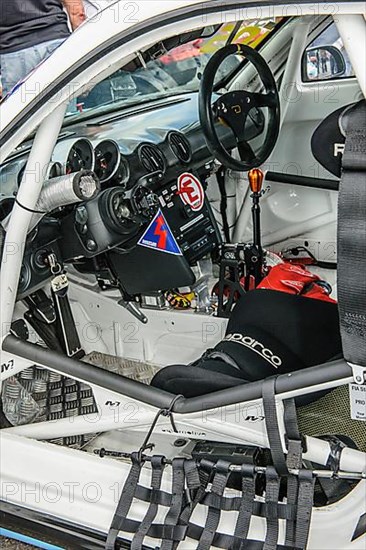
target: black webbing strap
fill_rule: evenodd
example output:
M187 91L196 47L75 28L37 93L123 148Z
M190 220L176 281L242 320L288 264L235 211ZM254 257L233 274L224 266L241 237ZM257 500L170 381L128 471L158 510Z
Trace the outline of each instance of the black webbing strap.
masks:
M312 472L308 470L302 469L299 473L299 486L297 508L298 509L296 523L295 544L297 548L306 549L308 540L314 495L314 489L315 479Z
M202 535L204 528L195 524L190 523L186 526L180 525L169 528L162 524L152 524L146 536L159 540L163 539L163 534L169 531L169 537L178 543L189 538L193 540L198 541ZM213 546L226 550L232 550L235 544L241 544L245 550L264 550L264 542L251 539L244 540L235 538L235 536L224 533L216 532L213 541ZM139 530L140 525L139 521L127 519L124 524L124 532L134 533ZM281 545L277 545L277 550L303 550L294 546ZM193 544L191 548L197 548ZM161 548L159 545L155 548Z
M218 508L210 506L208 510L205 527L204 528L197 547L197 550L208 550L211 548L220 520L221 510ZM214 477L212 483L211 490L211 494L220 497L222 496L226 487L229 474L230 474L230 463L223 460L218 460L216 464Z
M277 546L279 530L278 506L280 483L280 478L275 468L271 466L267 466L266 471L266 490L265 499L266 505L267 527L266 535L263 550L276 550Z
M243 550L245 542L248 536L250 521L254 511L255 487L256 474L254 469L254 465L246 464L242 464L241 468L242 484L241 488L242 490L242 496L236 525L234 535L238 540L235 541L232 547L233 550Z
M294 399L284 400L284 420L285 424L288 448L287 463L288 468L298 470L298 475L289 474L287 481L287 504L297 508L296 520L288 520L286 523L286 530L285 545L292 546L304 550L306 549L308 540L313 503L315 479L312 472L303 468L302 460L303 446L303 441L298 427L296 409L295 403Z
M179 542L185 540L188 531L188 527L184 525L168 526L163 524L159 524L153 523L149 528L147 535L148 537L158 539L164 539L165 536L170 540ZM129 533L135 533L139 532L141 523L139 520L125 519L123 526L123 531Z
M191 501L183 510L180 517L180 523L187 525L194 510L198 503L200 503L206 494L206 489L209 482L209 474L205 472L201 471L201 477L199 474L197 465L195 460L191 459L185 461L184 470L187 486L191 496Z
M234 542L244 542L242 541L237 541L234 536L218 532L214 535L212 546L220 548L227 550L232 550ZM265 542L251 539L247 539L243 547L247 550L264 550L265 546ZM196 525L189 524L187 535L191 539L195 540L199 539L202 528ZM277 550L300 550L293 546L291 547L284 545L278 545L274 548ZM196 548L194 545L190 548Z
M142 465L138 453L132 453L131 457L132 465L124 486L109 530L105 547L105 550L115 550L115 542L119 532L123 527L124 522L130 509L140 475Z
M284 421L286 433L288 440L296 440L301 441L301 435L299 431L298 423L297 418L297 413L296 408L295 401L292 397L292 399L287 399L283 401L284 407Z
M151 500L152 489L139 485L137 485L135 493L135 498L141 501L150 502ZM172 495L166 491L160 490L159 492L155 491L155 497L154 497L159 505L168 507L170 508L172 500ZM186 499L186 495L184 493L183 497Z
M172 462L172 496L170 508L165 519L164 527L167 527L163 533L162 542L160 550L173 550L178 544L172 540L169 531L171 532L171 527L178 525L179 518L182 510L185 485L185 477L184 468L185 458L175 458Z
M276 377L271 377L264 380L262 384L262 391L263 405L266 427L273 463L279 475L285 476L288 472L279 429L275 395L275 391Z
M239 511L242 504L242 497L222 497L219 499L215 494L215 499L209 492L201 501L203 505L216 507L223 511ZM279 519L283 519L295 522L297 513L297 506L279 502L278 505L278 515ZM266 503L255 500L252 505L252 515L260 517L267 517L267 510Z
M150 504L138 530L135 534L131 543L131 550L141 550L145 536L146 536L156 516L158 509L157 499L155 498L155 494L160 488L165 465L163 456L155 455L151 457L151 485L152 491Z
M288 451L286 463L289 470L293 469L300 470L302 467L302 441L298 426L296 408L294 399L288 399L283 402L284 406L284 421L286 433ZM290 473L287 478L287 505L292 506L296 506L298 497L298 491L299 485L298 476ZM294 546L295 542L295 536L296 518L286 520L286 531L285 544L289 546Z
M238 512L242 505L242 497L227 497L223 496L220 498L202 490L199 495L195 492L197 499L197 503L201 503L205 506L210 506L217 507L224 511L230 512L234 511ZM296 520L297 507L296 504L290 507L288 503L278 503L278 518L292 521ZM155 499L159 505L170 508L172 499L172 495L162 490L155 492ZM182 523L182 515L186 521L183 523L187 524L189 517L193 511L193 500L187 504L187 499L186 492L183 493L183 513L181 514L179 524ZM138 485L135 494L136 499L146 502L150 502L151 498L151 489ZM260 517L266 517L266 503L257 500L252 503L252 515Z
M267 550L275 548L279 550L303 550L302 543L307 540L308 527L310 519L312 498L311 479L305 475L300 496L301 508L278 502L280 478L273 467L269 467L266 475L267 481L265 502L255 501L255 473L253 465L242 465L242 497L225 497L224 492L230 472L230 464L219 460L217 464L202 460L204 468L198 466L196 461L179 458L172 461L173 474L172 495L160 489L165 461L163 457L155 456L149 458L152 466L151 485L149 489L138 485L141 467L144 462L140 453L133 453L132 458L132 466L124 487L110 531L106 548L113 549L119 531L134 534L131 549L141 549L146 536L162 541L160 548L175 550L180 542L189 538L198 542L197 549L207 549L213 546L227 550ZM304 529L298 527L296 544L276 545L278 534L278 519L288 519L294 522L296 518L303 523ZM252 514L267 518L267 532L265 542L248 539L250 521ZM234 510L239 512L234 534L220 533L218 529L222 510ZM134 497L150 503L143 522L125 517L128 513ZM190 519L195 508L199 502L209 507L205 527L190 523ZM160 504L170 507L163 524L153 524ZM211 491L206 490L214 472Z
M342 160L342 173L339 191L338 206L338 274L337 278L338 298L343 353L346 360L350 363L366 367L366 220L366 101L362 100L353 108L343 115L342 124L346 134L345 147Z

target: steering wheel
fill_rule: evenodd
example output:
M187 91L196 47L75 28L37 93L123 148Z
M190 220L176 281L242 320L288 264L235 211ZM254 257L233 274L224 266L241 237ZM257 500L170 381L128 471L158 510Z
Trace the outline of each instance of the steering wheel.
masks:
M242 44L230 44L217 51L211 58L205 68L201 82L199 96L199 113L202 130L211 153L225 166L236 171L247 171L264 163L273 150L278 136L280 123L280 103L277 88L272 72L264 59L257 51L250 47ZM265 88L265 93L253 93L245 90L231 91L223 94L212 104L212 99L215 77L222 62L232 54L240 55L248 59L254 66ZM250 109L268 107L268 119L265 131L265 138L257 153L254 152L246 137L246 122ZM235 138L240 160L234 158L226 149L219 138L216 127L217 121L231 128Z

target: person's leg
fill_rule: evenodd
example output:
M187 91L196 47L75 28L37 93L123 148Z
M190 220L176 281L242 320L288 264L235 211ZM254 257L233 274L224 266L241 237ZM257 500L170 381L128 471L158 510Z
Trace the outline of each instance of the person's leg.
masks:
M3 94L3 98L11 90L18 81L26 75L26 68L25 61L24 50L22 51L16 52L0 55L1 74Z
M54 40L44 43L45 47L46 45L46 50L44 58L48 57L49 55L63 43L65 39L64 38L62 39L58 39ZM43 46L43 44L41 44L38 46Z
M1 76L3 89L3 96L5 96L18 82L26 77L39 63L50 55L65 39L60 39L42 43L16 52L0 55Z

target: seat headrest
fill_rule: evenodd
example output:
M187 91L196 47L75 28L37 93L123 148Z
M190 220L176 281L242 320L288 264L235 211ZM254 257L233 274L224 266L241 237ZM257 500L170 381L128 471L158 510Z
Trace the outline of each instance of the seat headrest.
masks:
M314 131L311 141L311 148L314 158L327 170L332 174L340 178L341 176L341 166L345 140L344 127L342 123L343 118L347 111L355 105L355 102L349 105L341 107L326 117Z

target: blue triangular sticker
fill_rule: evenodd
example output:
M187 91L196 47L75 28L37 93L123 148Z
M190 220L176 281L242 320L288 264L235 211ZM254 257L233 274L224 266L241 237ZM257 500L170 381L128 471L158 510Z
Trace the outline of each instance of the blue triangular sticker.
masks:
M171 254L178 255L183 255L175 239L173 234L162 213L161 210L159 210L138 242L139 245L152 249Z

